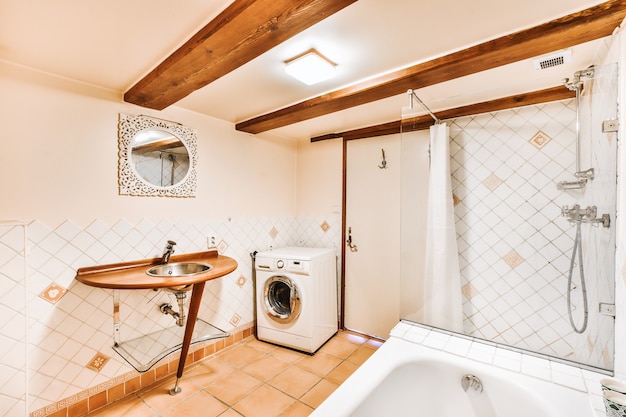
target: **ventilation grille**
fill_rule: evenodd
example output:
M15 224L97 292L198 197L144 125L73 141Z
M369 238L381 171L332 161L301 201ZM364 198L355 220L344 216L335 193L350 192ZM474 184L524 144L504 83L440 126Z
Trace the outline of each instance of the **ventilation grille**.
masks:
M533 62L536 70L541 70L561 65L567 63L571 61L571 48L566 50L560 51L552 54L537 58Z
M562 56L557 56L559 57L549 58L551 59L541 60L539 63L540 68L543 69L549 68L555 66L560 65L564 63L564 57Z

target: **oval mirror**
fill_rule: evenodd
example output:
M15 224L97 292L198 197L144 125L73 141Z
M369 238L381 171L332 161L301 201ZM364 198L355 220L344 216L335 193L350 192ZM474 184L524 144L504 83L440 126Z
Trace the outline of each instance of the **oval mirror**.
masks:
M195 193L196 181L195 167L196 161L196 136L194 131L180 124L146 116L136 116L121 114L118 128L119 138L119 190L121 195L192 197Z
M167 187L176 185L182 182L186 177L190 167L190 163L189 154L186 147L182 141L174 135L168 131L155 129L142 131L133 138L131 144L131 160L133 167L140 178L157 187Z

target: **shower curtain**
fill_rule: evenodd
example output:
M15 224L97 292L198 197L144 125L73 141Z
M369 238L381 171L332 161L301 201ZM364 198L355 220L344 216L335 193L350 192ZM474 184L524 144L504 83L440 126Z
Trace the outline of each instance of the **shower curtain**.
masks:
M428 208L426 234L426 253L424 271L422 318L423 323L458 332L463 332L462 296L454 214L454 207L451 183L449 137L449 127L445 124L437 124L430 127L430 169L428 199Z

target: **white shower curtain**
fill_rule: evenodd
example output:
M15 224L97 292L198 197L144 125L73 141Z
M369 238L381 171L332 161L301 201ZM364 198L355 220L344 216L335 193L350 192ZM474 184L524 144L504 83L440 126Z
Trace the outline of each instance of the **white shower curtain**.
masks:
M422 317L423 323L458 332L463 332L462 295L454 215L454 207L451 184L449 136L449 127L445 124L438 124L430 127L430 166L427 225L426 230L426 250L424 276Z

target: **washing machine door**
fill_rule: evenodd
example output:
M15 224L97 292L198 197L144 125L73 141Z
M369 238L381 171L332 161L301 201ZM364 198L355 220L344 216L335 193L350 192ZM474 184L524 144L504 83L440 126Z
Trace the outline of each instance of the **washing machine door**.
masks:
M264 290L264 299L265 311L269 318L279 323L291 323L299 317L302 308L301 303L300 294L294 281L287 277L283 276L274 276L265 281Z

